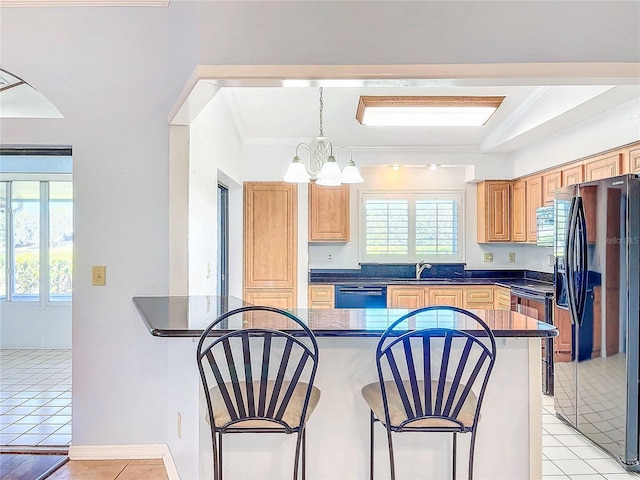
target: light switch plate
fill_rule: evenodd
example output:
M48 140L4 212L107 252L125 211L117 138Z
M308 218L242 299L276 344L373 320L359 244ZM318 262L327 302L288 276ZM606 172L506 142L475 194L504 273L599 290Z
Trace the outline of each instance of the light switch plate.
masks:
M484 262L493 262L493 253L484 252Z
M106 266L92 266L92 286L106 286Z
M509 252L509 263L515 263L516 259L516 253L514 252Z

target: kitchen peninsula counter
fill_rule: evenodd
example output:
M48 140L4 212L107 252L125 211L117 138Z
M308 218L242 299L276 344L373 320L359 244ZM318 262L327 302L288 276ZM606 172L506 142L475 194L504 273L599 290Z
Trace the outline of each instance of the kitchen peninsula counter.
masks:
M168 296L164 297L134 297L133 301L152 335L164 337L199 337L204 329L218 316L229 311L249 304L236 297L198 296ZM372 309L294 309L290 311L308 325L314 332L317 337L379 337L391 323L409 311L405 309ZM488 324L496 337L554 337L559 332L553 326L516 312L507 310L470 310ZM476 322L461 314L451 311L427 312L417 317L418 328L438 327L455 328L478 334L482 333ZM226 330L217 330L220 335L228 331L250 326L258 328L260 324L255 321L250 325L230 325ZM279 327L285 331L293 326L284 324Z
M319 363L315 384L322 392L319 403L309 420L307 430L307 479L312 480L348 480L368 478L369 409L360 392L363 386L376 381L375 352L380 333L407 310L383 309L305 310L292 310L315 331L319 348ZM509 310L477 310L477 314L486 321L496 334L497 349L496 362L486 393L476 440L475 477L517 480L542 478L542 450L541 338L558 335L553 326ZM164 344L168 351L167 374L168 391L166 424L169 448L181 478L187 480L212 477L210 428L205 420L206 408L196 361L196 343L201 332L220 314L247 304L238 298L208 296L135 297L133 301L154 341ZM265 446L265 435L229 435L225 439L225 478L230 480L251 478L272 479L290 478L296 439L289 435L270 435ZM397 475L402 479L451 478L451 436L443 434L394 435ZM427 314L417 326L459 327L472 333L482 334L476 324L460 323L458 316L445 310L437 316ZM384 429L376 423L376 475L388 479L388 455ZM458 468L464 471L470 435L458 435ZM230 325L219 333L250 326ZM508 446L496 451L496 445Z

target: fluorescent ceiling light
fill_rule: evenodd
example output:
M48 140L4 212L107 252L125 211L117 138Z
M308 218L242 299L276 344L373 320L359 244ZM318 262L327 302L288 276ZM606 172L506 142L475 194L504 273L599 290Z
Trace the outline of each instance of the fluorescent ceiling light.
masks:
M383 96L360 96L356 118L362 125L389 126L483 126L500 105L504 97L419 96L413 97L405 96L401 97Z

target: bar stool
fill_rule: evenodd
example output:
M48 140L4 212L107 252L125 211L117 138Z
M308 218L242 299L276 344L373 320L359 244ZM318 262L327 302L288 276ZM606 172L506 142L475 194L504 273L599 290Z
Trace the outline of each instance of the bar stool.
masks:
M488 381L495 362L496 344L494 335L486 323L473 313L456 307L444 306L431 306L409 312L391 324L380 338L376 351L376 363L379 381L366 385L362 390L362 394L370 409L370 479L374 479L374 424L379 421L386 428L390 462L391 479L395 480L395 472L392 433L413 432L453 432L453 478L456 479L456 442L458 433L471 433L468 467L468 479L472 480L475 441L481 406ZM483 328L482 336L488 337L488 346L479 338L455 328L442 328L439 324L456 325L464 324L464 320L473 320ZM417 329L409 331L397 328L409 320L415 322ZM420 329L424 324L430 327Z
M275 308L262 306L247 306L230 311L218 317L203 332L197 345L197 361L207 405L207 420L211 431L214 474L214 480L222 480L222 435L233 433L281 433L297 435L293 478L297 480L300 467L300 456L302 456L302 480L306 475L306 422L318 403L321 391L313 385L318 361L318 346L313 332L299 319L289 312ZM231 331L215 337L218 330Z

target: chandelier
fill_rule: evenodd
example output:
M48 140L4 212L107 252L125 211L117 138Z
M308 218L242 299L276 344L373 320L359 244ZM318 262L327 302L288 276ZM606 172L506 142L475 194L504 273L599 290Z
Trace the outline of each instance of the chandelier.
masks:
M331 186L338 186L344 183L360 183L365 182L353 160L351 150L347 147L338 147L334 157L332 145L323 134L323 90L320 86L319 120L319 135L314 138L310 145L303 143L297 144L295 155L285 174L284 181L295 183L308 183L311 179L315 179L318 185ZM347 150L349 154L349 159L342 171L336 160L337 153L343 150ZM308 163L306 167L299 156L301 150L308 150Z

